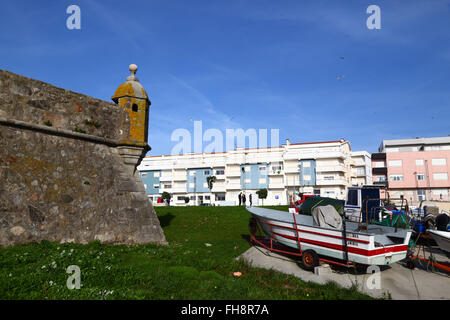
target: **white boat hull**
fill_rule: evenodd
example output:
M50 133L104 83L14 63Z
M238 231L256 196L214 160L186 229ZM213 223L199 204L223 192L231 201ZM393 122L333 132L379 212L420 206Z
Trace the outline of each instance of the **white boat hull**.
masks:
M428 232L433 238L436 242L440 248L442 250L450 253L450 232L434 230L427 230L427 234Z
M257 210L249 210L257 220L263 230L267 235L280 243L295 249L299 249L299 242L302 251L309 249L314 250L317 254L342 260L345 260L345 250L343 233L341 230L325 228L314 226L309 221L309 216L295 214L297 222L289 221L292 214L285 212L286 221L282 221L279 214L271 218L270 214ZM411 235L411 231L404 230L400 237L401 243L396 244L390 243L380 235L360 232L356 231L355 224L348 222L349 226L346 233L348 260L355 263L370 265L387 265L401 260L405 258L407 253L409 239ZM387 241L384 245L377 241ZM374 229L382 229L383 227L376 226Z

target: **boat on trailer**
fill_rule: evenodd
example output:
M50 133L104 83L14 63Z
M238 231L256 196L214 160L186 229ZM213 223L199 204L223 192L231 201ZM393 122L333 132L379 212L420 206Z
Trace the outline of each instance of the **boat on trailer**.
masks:
M432 230L427 230L427 233L431 235L438 245L440 249L448 253L450 253L450 232L446 231Z
M269 250L293 254L302 257L303 264L310 270L321 261L348 266L356 264L371 265L387 265L404 259L407 255L409 241L412 233L412 229L399 229L391 227L376 225L364 225L363 230L361 224L356 222L344 221L342 228L325 227L318 225L314 216L255 207L245 208L254 216L250 225L252 241L261 244ZM266 235L265 239L258 239L255 235L255 222L259 225ZM295 251L275 248L274 243L289 247Z

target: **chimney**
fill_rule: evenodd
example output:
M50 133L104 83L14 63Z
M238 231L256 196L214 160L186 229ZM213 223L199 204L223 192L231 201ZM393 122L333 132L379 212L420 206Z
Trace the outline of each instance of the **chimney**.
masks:
M286 145L290 145L290 139L288 139L290 138L286 139Z

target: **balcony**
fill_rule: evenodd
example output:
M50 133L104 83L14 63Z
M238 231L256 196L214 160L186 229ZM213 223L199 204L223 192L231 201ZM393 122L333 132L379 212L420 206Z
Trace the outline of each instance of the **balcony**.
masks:
M268 173L269 176L282 176L284 174L284 170L274 170L276 171L269 170Z
M386 160L386 153L372 153L371 155L371 159L374 160Z
M328 180L322 179L318 179L316 180L316 184L317 186L332 185L346 185L348 184L346 180L342 178L337 178L339 179Z
M241 188L241 184L239 183L229 183L227 184L226 185L226 190L240 190Z
M296 167L285 167L284 172L287 173L299 173L299 168L298 166Z
M389 184L388 185L388 181L373 181L373 185L381 186L384 187L388 188Z
M241 173L240 170L229 170L225 172L227 177L240 177Z
M316 168L316 172L345 172L347 171L345 167L346 166L340 165L332 165L330 166L317 166Z
M176 173L173 177L173 181L186 181L187 179L186 174L182 175L177 175Z
M172 190L172 193L186 193L187 191L185 186L183 187L174 187L170 190Z
M212 188L211 192L226 192L226 188L224 184L220 185L213 184L213 188Z
M270 189L283 189L285 188L285 184L280 182L276 183L269 183L268 189L269 188Z
M373 167L372 170L372 174L377 175L387 175L387 168L385 167Z

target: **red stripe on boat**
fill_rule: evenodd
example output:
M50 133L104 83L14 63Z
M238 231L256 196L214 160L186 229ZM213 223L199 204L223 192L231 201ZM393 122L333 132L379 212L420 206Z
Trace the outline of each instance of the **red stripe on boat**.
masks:
M365 256L373 256L388 253L406 251L408 247L407 245L395 245L389 247L369 250L358 248L347 246L348 253L352 253ZM317 245L331 249L343 251L345 246L336 244L329 243L313 240L301 238L300 242L312 244ZM297 241L297 237L285 235L274 232L272 233L274 234L288 239Z
M343 239L343 237L339 236L331 235L317 232L313 231L298 229L299 232L303 232L308 233L325 236L334 238L339 239ZM297 231L297 229L290 227L277 225L266 221L264 221L262 222L272 226L288 229L292 230ZM352 241L357 242L368 244L370 243L369 241L353 238L347 238L348 241Z

